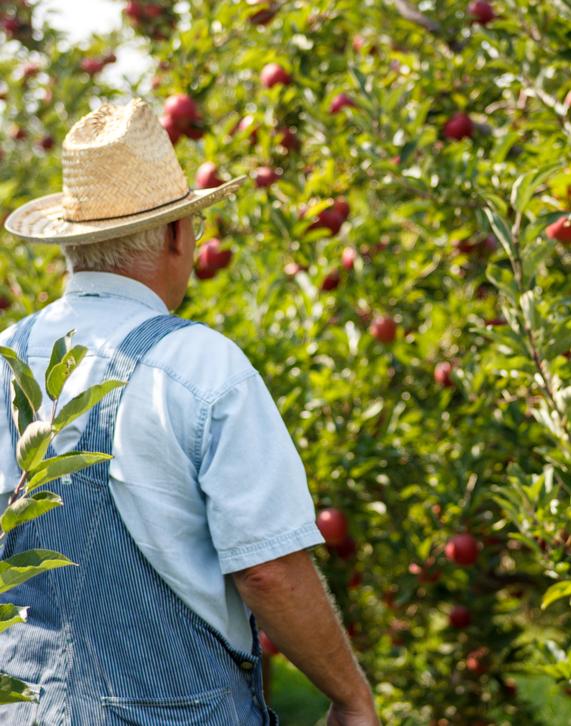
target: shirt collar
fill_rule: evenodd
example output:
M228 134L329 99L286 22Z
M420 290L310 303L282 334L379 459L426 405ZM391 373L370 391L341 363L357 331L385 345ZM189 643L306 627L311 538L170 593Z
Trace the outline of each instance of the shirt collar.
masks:
M161 313L168 313L168 309L165 303L154 291L144 284L132 278L114 273L90 271L80 271L72 274L67 282L64 295L75 294L98 294L114 295L136 301Z

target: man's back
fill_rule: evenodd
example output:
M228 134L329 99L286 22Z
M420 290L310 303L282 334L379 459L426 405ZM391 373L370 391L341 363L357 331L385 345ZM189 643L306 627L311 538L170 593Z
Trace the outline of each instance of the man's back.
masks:
M169 334L148 352L125 389L117 418L109 485L115 504L141 552L183 602L225 636L235 647L249 652L253 646L248 612L229 573L323 542L314 522L314 508L308 492L302 463L262 379L239 348L227 338L204 325L194 325ZM41 382L54 340L75 328L74 343L85 345L90 352L71 378L62 402L85 388L101 381L110 355L127 333L144 320L168 312L162 300L151 290L135 280L107 273L76 273L63 297L41 311L31 333L28 356L34 374ZM76 447L87 420L87 413L56 437L53 447L61 454ZM0 471L0 491L12 491L19 476L14 457L10 455ZM6 414L0 414L0 451L11 451ZM46 399L41 415L47 419L50 402ZM9 330L0 336L4 344Z

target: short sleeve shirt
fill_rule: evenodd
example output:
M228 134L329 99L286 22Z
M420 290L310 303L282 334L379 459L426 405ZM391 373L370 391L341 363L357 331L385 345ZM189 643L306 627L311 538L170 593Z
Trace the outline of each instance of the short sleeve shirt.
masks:
M315 511L302 461L265 383L238 345L207 325L195 325L170 333L146 354L125 389L117 417L110 470L110 490L121 517L144 556L179 597L237 648L251 650L250 611L241 599L230 574L324 542L315 522ZM146 319L169 311L153 290L131 278L104 272L77 272L69 280L63 296L40 311L30 337L28 359L37 380L42 383L54 340L75 329L74 343L87 346L89 353L66 384L60 405L89 386L102 381L108 358L128 332ZM7 423L7 411L0 410L0 494L14 490L19 477ZM89 416L85 413L53 440L57 454L74 450ZM48 418L48 400L45 396L40 418ZM0 344L6 344L10 329L0 334Z

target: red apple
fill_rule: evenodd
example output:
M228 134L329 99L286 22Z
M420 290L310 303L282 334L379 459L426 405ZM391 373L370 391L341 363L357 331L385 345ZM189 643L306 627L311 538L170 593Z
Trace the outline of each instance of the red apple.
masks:
M171 141L173 145L177 143L182 133L178 126L170 115L163 115L160 119L160 123L168 134Z
M357 545L354 539L349 535L347 535L341 544L333 546L329 546L329 549L340 558L344 560L351 559L356 554L357 550Z
M163 109L164 114L171 117L175 124L181 130L183 130L196 121L200 119L200 114L197 106L194 100L186 94L177 94L168 98L165 103Z
M153 4L149 4L143 7L144 16L149 19L159 18L163 14L164 8L160 5L155 3Z
M48 151L52 149L55 143L53 137L50 135L45 135L38 143L40 147L44 150Z
M25 63L22 69L22 75L23 79L28 79L33 77L37 75L41 70L39 65L33 62Z
M492 5L488 2L484 0L476 0L475 2L471 2L468 9L470 15L474 20L474 22L485 25L492 21L496 17Z
M466 137L472 137L474 130L474 126L470 116L462 112L454 114L444 125L443 133L445 137L449 139L460 140Z
M363 580L362 574L358 571L354 571L347 585L348 589L353 589L357 587L362 584Z
M280 65L276 63L269 63L262 69L260 77L262 85L267 88L270 88L277 84L288 85L291 81L291 77L287 71Z
M92 76L100 72L104 67L105 63L101 59L97 58L85 58L81 60L80 65L81 69L87 73Z
M487 647L483 646L468 653L466 660L466 669L480 676L488 670L488 659L489 651Z
M271 167L265 166L258 168L255 173L255 183L256 187L261 188L265 188L270 186L280 178L280 175L274 170Z
M547 236L551 239L563 242L571 242L571 215L564 215L547 227L546 232Z
M13 38L23 29L23 26L19 19L15 17L7 17L1 20L1 24L5 32L8 37Z
M224 182L217 176L218 168L214 162L205 162L197 169L196 180L196 184L199 189L210 188L219 186Z
M445 554L447 558L457 564L467 566L472 565L477 561L479 553L478 541L469 533L464 533L456 535L449 540L445 547Z
M328 273L323 280L320 289L323 291L330 291L336 289L339 285L341 280L339 270L335 268Z
M299 150L301 145L299 140L294 131L289 127L281 127L276 129L275 133L277 137L278 144L284 148L287 152Z
M471 613L469 609L461 605L457 605L452 608L449 617L449 622L450 626L459 629L467 628L471 623Z
M271 0L258 0L254 4L261 7L255 13L248 17L248 21L252 24L257 25L265 25L269 23L272 18L276 15L278 9Z
M217 269L213 267L206 266L199 255L197 262L194 267L195 276L199 279L210 279L214 277L217 273Z
M192 139L196 140L202 138L204 135L204 129L199 126L194 125L190 125L183 130L183 134Z
M344 222L348 217L350 212L350 208L349 204L345 198L346 197L337 197L334 201L333 208L340 214Z
M397 331L397 324L390 316L379 316L374 318L370 325L369 330L371 334L379 341L383 343L390 343L395 340Z
M308 230L323 228L329 229L332 235L334 235L338 233L345 220L340 212L333 205L323 210L317 215L317 219L308 227Z
M145 13L145 8L141 4L137 2L132 1L127 3L124 11L127 16L131 19L136 21L140 20L144 17Z
M356 103L345 93L340 93L333 98L330 105L329 110L331 114L335 114L339 112L342 108L347 107L355 107Z
M435 367L434 372L434 378L436 382L442 386L447 387L451 387L455 384L451 377L451 373L453 369L453 367L451 363L447 361L437 363Z
M199 257L202 261L203 266L217 270L227 267L229 265L233 255L232 251L229 249L221 249L221 241L217 238L212 238L202 245L200 250Z
M269 656L272 656L280 653L279 649L275 645L264 631L260 630L259 635L260 644L263 652Z
M357 258L357 253L354 247L345 247L342 253L342 264L344 268L350 271L354 268L354 264Z
M317 526L325 540L326 544L330 546L337 546L341 545L347 536L348 532L348 522L346 516L341 510L332 507L321 510L318 514L316 521Z
M22 127L18 125L13 125L10 129L9 134L12 139L16 141L20 141L26 139L28 134L26 130Z

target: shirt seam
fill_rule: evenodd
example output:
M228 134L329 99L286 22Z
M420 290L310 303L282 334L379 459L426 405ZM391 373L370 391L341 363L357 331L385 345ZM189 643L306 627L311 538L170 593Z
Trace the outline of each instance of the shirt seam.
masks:
M66 291L62 296L62 298L74 295L77 296L84 296L111 297L123 299L143 306L160 314L168 315L169 312L166 306L160 308L150 303L134 297L105 291L92 292L85 290Z
M264 540L259 542L218 551L220 560L232 559L236 556L250 554L265 549L269 546L280 544L299 537L307 533L315 533L316 527L315 522L311 521L299 528Z

